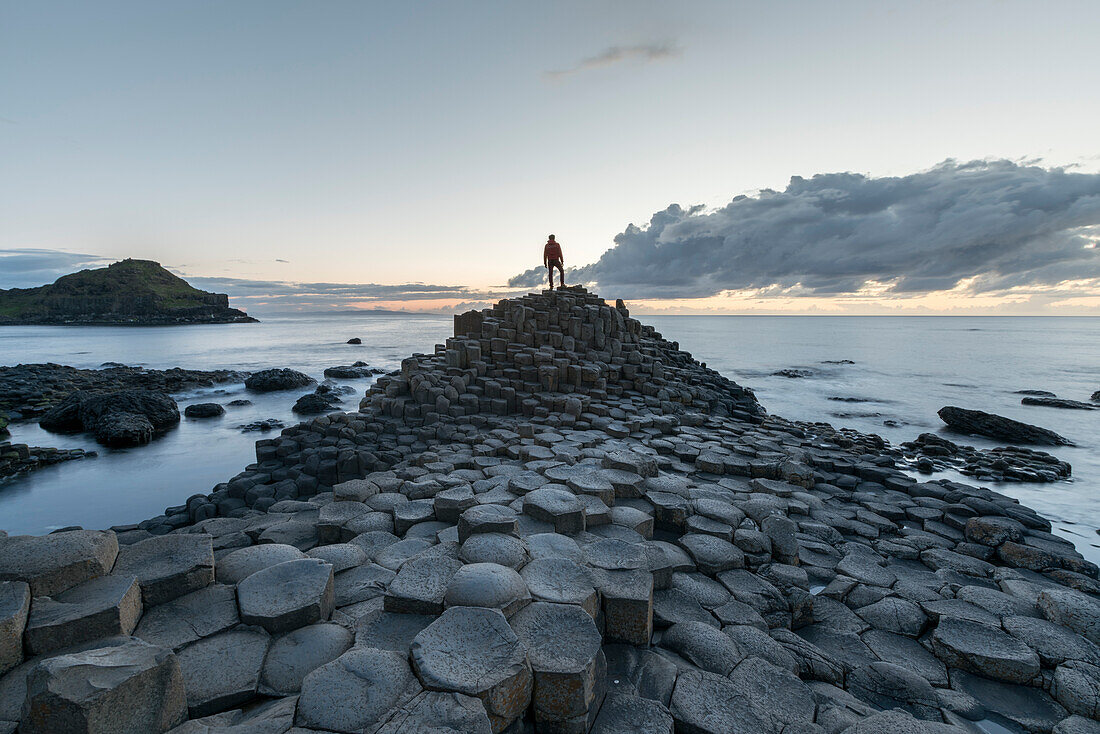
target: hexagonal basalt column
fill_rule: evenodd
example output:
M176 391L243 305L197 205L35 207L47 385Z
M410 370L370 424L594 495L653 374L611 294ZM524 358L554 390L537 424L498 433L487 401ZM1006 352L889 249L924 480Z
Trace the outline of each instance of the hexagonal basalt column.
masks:
M569 491L552 487L541 487L526 495L523 501L523 512L532 518L553 524L556 533L574 534L585 530L585 515L584 504L576 495Z
M456 692L478 697L484 702L494 732L499 732L520 716L530 703L532 690L532 675L525 648L500 611L468 607L452 607L415 637L411 646L412 663L424 687L430 690Z
M113 570L113 574L135 576L140 584L143 604L148 607L164 603L206 587L214 582L214 559L211 536L204 534L171 534L147 539L121 549Z
M506 507L499 505L487 504L466 509L459 518L458 524L459 542L465 542L470 536L480 533L499 533L515 535L517 531L517 519L514 511Z
M59 594L55 598L38 597L33 602L25 633L25 643L29 654L41 654L104 637L130 634L137 624L142 610L140 589L135 577L111 575L90 580Z
M598 576L599 588L603 603L605 635L608 641L619 641L638 646L649 646L653 629L653 577L651 573L641 570L624 570L620 571L601 571Z
M163 732L181 723L187 716L184 684L177 658L171 651L131 638L116 638L103 647L49 658L35 667L27 680L25 717L18 730L30 734L136 734L140 732Z
M510 623L520 639L527 647L529 660L534 674L533 704L536 724L540 732L587 732L597 712L605 691L606 660L601 649L602 638L592 618L581 608L573 605L535 602L516 614Z
M278 564L252 574L238 585L238 599L241 621L247 624L257 624L274 633L287 631L329 618L334 608L334 586L332 566L318 559L308 558Z

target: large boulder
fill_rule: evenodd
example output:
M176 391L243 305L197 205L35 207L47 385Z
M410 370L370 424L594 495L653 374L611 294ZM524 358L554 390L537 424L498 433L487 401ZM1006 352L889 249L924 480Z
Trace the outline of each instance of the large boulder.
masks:
M314 382L313 378L295 370L284 368L273 368L259 371L252 374L245 380L246 388L259 392L266 392L292 389L305 386Z
M32 604L24 638L29 654L39 655L104 637L129 635L138 623L142 608L140 587L133 576L110 575L93 579L59 594L55 597L37 597Z
M981 411L965 409L954 406L945 406L938 411L939 417L952 429L961 433L973 434L1014 443L1049 445L1075 445L1071 441L1050 430L997 415Z
M178 423L180 416L177 404L166 392L136 389L107 393L76 392L41 417L39 423L46 430L54 432L93 431L100 442L110 446L133 446L148 443L157 432L163 431Z
M31 596L52 596L83 582L110 572L119 553L119 547L115 533L110 531L75 530L40 536L22 536L0 537L0 581L9 580L23 581L29 584Z
M112 645L46 659L35 667L27 681L26 701L20 731L29 734L144 734L148 732L164 732L187 719L187 709L183 678L178 660L171 651L131 638L119 638Z

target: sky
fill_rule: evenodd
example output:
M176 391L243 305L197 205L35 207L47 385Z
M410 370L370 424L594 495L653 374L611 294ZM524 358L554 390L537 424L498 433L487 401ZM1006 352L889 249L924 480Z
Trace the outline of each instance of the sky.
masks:
M571 281L591 282L604 297L627 297L643 311L678 313L1036 313L1100 315L1100 44L1100 2L949 2L411 2L73 2L0 0L0 288L37 286L70 271L127 257L155 259L200 287L230 293L235 303L255 311L371 307L450 311L539 286L542 244L550 231L562 242Z

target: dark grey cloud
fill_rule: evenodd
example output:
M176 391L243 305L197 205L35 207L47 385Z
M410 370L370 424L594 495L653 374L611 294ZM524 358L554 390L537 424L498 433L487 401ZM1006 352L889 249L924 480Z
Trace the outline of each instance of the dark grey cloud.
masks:
M605 49L596 55L585 58L570 67L558 70L547 71L545 76L555 79L574 74L580 72L604 67L628 61L635 61L646 63L663 60L679 56L681 51L674 43L646 43L626 46L612 46Z
M83 268L103 266L110 261L97 255L67 252L49 249L27 248L0 249L0 289L29 288L51 283L61 276Z
M653 215L647 227L629 225L596 263L571 270L568 280L598 283L623 298L704 297L726 290L773 289L785 293L823 296L854 293L871 282L888 284L887 296L903 296L953 288L963 282L974 292L993 292L1021 286L1044 286L1072 279L1100 279L1100 176L1001 160L960 163L948 160L930 170L906 176L874 178L854 173L817 174L811 178L793 177L784 191L763 190L754 196L740 196L713 212L673 205ZM532 287L544 281L545 269L535 268L510 279L509 287Z

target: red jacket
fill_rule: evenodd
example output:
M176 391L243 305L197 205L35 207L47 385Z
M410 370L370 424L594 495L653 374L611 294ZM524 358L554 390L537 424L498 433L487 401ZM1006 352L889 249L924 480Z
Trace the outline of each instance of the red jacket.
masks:
M562 260L563 258L562 251L559 243L555 241L548 241L544 248L544 261L548 262L554 260Z

